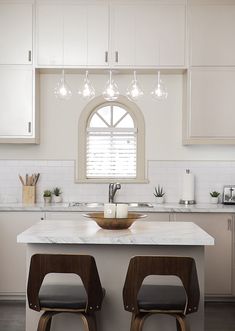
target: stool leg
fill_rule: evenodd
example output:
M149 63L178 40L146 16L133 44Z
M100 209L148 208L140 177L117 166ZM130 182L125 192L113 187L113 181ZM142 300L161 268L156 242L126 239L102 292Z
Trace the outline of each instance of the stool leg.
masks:
M52 318L54 314L53 312L44 312L41 316L39 321L37 331L50 331L51 324Z
M130 331L142 331L143 325L146 318L150 315L152 314L148 313L141 313L135 314L133 313L131 322L131 326Z
M85 327L85 331L96 331L97 327L96 329L96 318L94 313L87 314L85 313L81 313L82 319Z
M177 331L187 331L186 327L186 323L185 318L184 316L176 315L175 314L177 329Z

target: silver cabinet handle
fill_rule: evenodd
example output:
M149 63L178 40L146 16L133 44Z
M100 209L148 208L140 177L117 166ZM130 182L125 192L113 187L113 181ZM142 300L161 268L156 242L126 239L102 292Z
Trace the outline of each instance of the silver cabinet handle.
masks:
M105 51L105 63L108 63L108 51Z
M227 230L230 231L232 230L232 219L228 219Z
M119 57L118 51L116 51L115 54L115 62L118 63Z
M28 122L28 132L31 133L31 128L32 130L31 123L31 122Z
M32 52L30 49L28 52L28 61L31 62L32 60Z

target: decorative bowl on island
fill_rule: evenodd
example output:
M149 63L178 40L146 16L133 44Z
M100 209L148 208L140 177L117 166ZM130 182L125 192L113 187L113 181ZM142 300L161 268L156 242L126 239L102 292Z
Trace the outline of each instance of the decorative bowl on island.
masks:
M127 218L104 218L104 213L102 212L90 212L82 215L86 217L90 218L96 222L101 228L109 230L115 230L128 229L136 220L147 217L147 215L146 214L136 213L133 212L129 213Z

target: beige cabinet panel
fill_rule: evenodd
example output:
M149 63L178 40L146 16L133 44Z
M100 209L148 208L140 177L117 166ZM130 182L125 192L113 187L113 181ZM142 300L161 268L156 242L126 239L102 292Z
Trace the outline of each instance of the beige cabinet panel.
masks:
M192 68L188 74L188 103L184 111L184 121L183 144L234 144L235 140L234 127L235 115L234 111L235 107L235 96L234 92L235 80L235 68Z
M39 4L37 7L37 64L40 66L46 65L51 66L67 65L75 66L96 65L107 65L106 52L108 52L108 5L102 4L85 5L87 4Z
M194 66L235 65L235 40L234 36L235 30L235 3L227 4L225 0L218 3L208 4L204 3L204 4L193 5L189 7L190 44L191 46L191 58L190 63Z
M220 214L212 213L214 214L188 213L182 213L178 214L174 214L174 221L186 221L193 222L199 226L212 236L215 240L215 246L205 246L205 291L206 295L223 295L232 295L232 224L232 215L228 214Z
M17 244L17 235L33 225L39 221L43 217L43 213L37 212L0 212L0 261L1 265L0 272L0 295L21 295L25 293L26 287L26 248L24 244Z
M185 5L162 5L150 3L140 3L138 4L122 3L113 5L111 12L111 35L112 63L116 66L138 66L142 67L149 66L183 66L185 62Z
M32 23L33 25L32 16L32 4L14 3L8 3L0 3L0 64L32 64Z

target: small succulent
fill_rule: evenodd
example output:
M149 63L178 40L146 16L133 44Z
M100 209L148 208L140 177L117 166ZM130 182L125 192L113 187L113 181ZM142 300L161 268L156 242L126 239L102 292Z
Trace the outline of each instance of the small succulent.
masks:
M49 190L44 190L43 195L43 197L51 197L52 196L52 192Z
M52 192L55 196L60 196L62 193L61 189L59 187L55 187Z
M163 192L163 187L159 187L161 186L159 184L157 188L155 186L155 193L152 193L157 197L163 197L165 194L164 190Z
M217 197L221 194L220 193L216 191L211 191L213 192L210 192L211 197Z

